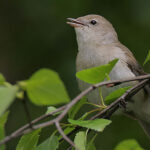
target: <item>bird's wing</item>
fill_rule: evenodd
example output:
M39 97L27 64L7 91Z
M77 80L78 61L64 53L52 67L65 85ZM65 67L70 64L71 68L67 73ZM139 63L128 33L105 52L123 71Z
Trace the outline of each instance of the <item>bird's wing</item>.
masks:
M125 63L126 63L135 76L146 75L147 74L146 71L145 73L143 69L137 61L130 50L126 47L120 43L116 45L118 47L124 50L125 54L127 55L127 59ZM147 96L147 94L150 95L150 85L146 86L142 89L144 89L144 92Z
M127 63L128 66L131 70L136 76L142 75L146 75L148 73L144 72L144 71L137 61L136 60L131 51L126 47L120 43L116 45L118 47L124 50L124 51L127 56L127 61L124 63Z
M124 50L125 54L127 55L127 59L126 62L128 66L135 75L135 76L144 75L146 74L142 68L136 60L131 51L123 45L121 44L119 44L116 46ZM149 123L146 121L142 120L134 114L134 111L130 111L132 112L126 112L126 114L127 114L131 117L133 117L137 119L144 130L145 132L148 136L150 139L150 123ZM150 99L146 99L150 96L150 85L148 85L144 87L143 90L145 95L145 99L149 100ZM141 106L138 108L141 109ZM147 101L143 101L143 103L145 102Z

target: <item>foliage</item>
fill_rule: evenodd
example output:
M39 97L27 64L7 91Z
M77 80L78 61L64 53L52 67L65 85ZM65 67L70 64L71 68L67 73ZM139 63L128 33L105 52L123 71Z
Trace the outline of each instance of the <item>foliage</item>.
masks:
M71 124L76 125L83 127L85 127L89 129L92 129L96 131L103 131L105 127L111 123L111 121L110 120L102 119L88 120L83 121L81 120L74 120L70 119L68 120Z
M39 105L55 105L57 104L69 102L69 97L65 89L64 85L60 79L57 73L51 70L47 69L41 69L31 76L31 78L25 82L26 86L27 93L30 99L34 104Z
M0 73L0 85L2 85L5 81L5 80L4 76Z
M67 135L75 129L75 127L70 126L72 127L69 126L64 129L64 133ZM61 134L58 138L60 141L62 137L62 136Z
M81 131L77 133L75 137L74 142L76 146L79 150L86 150L86 133L82 131Z
M17 86L13 86L9 85L10 86L0 86L0 117L10 105L14 100L16 96L18 90Z
M126 140L119 143L114 150L145 150L141 147L139 147L141 146L137 143L138 142L133 139L129 139L131 140Z
M84 96L81 100L80 98L80 101L70 109L69 113L69 117L70 119L74 119L75 117L75 116L80 109L85 103L87 100L86 96L85 98Z
M42 129L38 129L38 130L32 132L21 137L21 138L17 146L16 150L35 150L36 148L37 143L39 138L39 134L41 130Z
M57 150L59 145L58 137L54 135L51 136L37 147L36 150Z
M128 87L120 88L111 93L106 97L105 98L105 103L108 104L109 104L124 94L127 90L131 88L130 86Z
M18 82L14 85L12 85L6 81L2 74L0 74L0 134L0 139L4 138L5 134L4 133L4 129L8 114L6 111L14 100L17 98L24 101L24 93L26 93L30 101L35 105L42 106L46 106L47 110L45 114L48 114L52 112L57 110L56 106L65 103L69 103L70 99L67 92L65 87L59 76L55 71L48 69L41 69L34 73L29 79L22 81ZM86 117L96 111L93 109L89 112L84 112L84 116L80 116L80 119L76 120L75 119L80 109L87 103L87 97L82 97L70 110L68 114L68 120L69 124L67 123L62 123L61 126L64 130L64 134L68 135L69 134L76 129L77 126L83 127L83 131L77 132L74 138L74 142L76 146L79 150L96 150L96 145L95 147L94 141L98 132L103 132L106 126L111 125L111 120L103 119L88 120ZM57 150L60 146L62 142L58 142L63 138L62 135L56 135L58 131L56 131L44 141L42 143L38 144L39 139L40 135L41 129L34 130L30 133L26 134L21 137L17 146L15 150ZM110 80L109 74L115 65L118 61L118 59L115 59L107 64L100 66L80 71L76 75L79 79L91 84L101 82L105 79ZM114 101L127 91L131 87L122 87L124 88L119 88L105 97L105 103L108 105ZM120 143L116 146L115 150L123 150L125 146L126 150L136 149L137 150L142 150L135 140L128 140ZM88 131L89 129L94 131L95 135L88 142ZM91 104L98 107L98 111L107 107L108 106L104 106ZM64 111L59 111L51 117L55 117ZM145 64L148 60L148 57L145 62ZM3 145L2 150L5 148ZM102 92L101 96L102 98Z
M10 112L5 112L0 118L0 140L2 140L5 136L5 126L9 113ZM2 145L1 150L4 150L5 149L5 145Z
M87 69L81 71L76 73L77 78L79 78L79 79L84 81L85 82L92 84L98 83L103 81L106 78L113 68L118 61L118 59L116 59L112 61L105 65L100 66Z
M148 54L143 64L144 66L150 59L150 49L148 53Z

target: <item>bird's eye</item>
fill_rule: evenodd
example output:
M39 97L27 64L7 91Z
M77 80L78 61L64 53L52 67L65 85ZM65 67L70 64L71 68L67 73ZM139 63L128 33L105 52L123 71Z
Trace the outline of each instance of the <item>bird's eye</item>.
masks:
M94 25L98 22L97 21L93 20L92 19L90 23L93 25Z

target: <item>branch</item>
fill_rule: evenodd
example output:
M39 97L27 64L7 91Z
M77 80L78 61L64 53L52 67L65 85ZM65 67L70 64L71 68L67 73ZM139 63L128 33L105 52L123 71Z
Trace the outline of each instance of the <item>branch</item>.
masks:
M66 136L68 135L65 135L65 134L60 126L59 122L56 122L55 124L57 129L58 129L59 132L66 141L72 146L76 148L75 144Z
M119 106L121 101L125 101L125 102L130 99L127 98L131 98L133 96L146 85L149 81L149 79L146 79L142 81L137 84L133 87L128 90L120 97L115 101L108 106L97 114L90 118L89 120L93 120L97 118L103 118L110 119L110 118L115 111L118 110ZM82 127L77 126L73 131L68 134L68 136L72 135L75 132L81 129ZM62 140L63 139L59 140L62 141ZM71 147L70 145L69 149Z
M98 113L94 116L89 119L92 120L93 120L100 117L104 116L104 114L105 114L110 110L115 107L119 107L119 105L121 101L125 101L126 99L126 101L133 96L146 85L149 81L149 79L146 79L142 81L137 84L128 90L120 97L104 109ZM114 109L113 113L112 111L111 114L112 114L118 109Z
M22 127L14 132L10 135L6 137L2 140L0 141L0 145L6 143L14 138L15 138L22 135L30 132L36 129L46 127L50 125L55 124L58 122L60 122L72 107L73 106L84 96L88 94L90 92L97 88L102 86L106 86L113 85L113 86L126 82L134 81L139 80L143 80L145 81L143 81L139 83L135 86L129 90L121 97L120 96L120 100L117 99L116 101L111 104L105 109L102 110L102 111L92 118L90 119L94 119L97 117L101 116L107 112L110 109L119 103L123 99L125 100L128 95L134 91L130 91L131 89L133 90L140 86L139 91L143 86L147 84L150 78L150 74L147 75L139 76L132 78L120 80L109 81L105 81L91 86L83 91L77 96L69 103L63 106L48 114L43 115L36 119L31 122L32 126L32 130L30 127L30 124L27 124ZM54 119L50 121L46 122L37 125L33 125L40 121L60 111L62 111L63 112ZM148 79L146 80L143 79ZM141 86L142 83L142 87Z
M13 139L24 134L24 132L23 134L24 130L30 128L30 124L29 123L25 125L20 128L8 136L5 137L5 140L4 138L1 142L0 140L0 145L4 144ZM63 106L59 108L54 111L47 114L45 114L41 116L30 122L32 125L36 124L38 122L45 119L58 112L63 110L64 108L65 110L65 106ZM31 130L31 131L34 130L33 127L33 125Z

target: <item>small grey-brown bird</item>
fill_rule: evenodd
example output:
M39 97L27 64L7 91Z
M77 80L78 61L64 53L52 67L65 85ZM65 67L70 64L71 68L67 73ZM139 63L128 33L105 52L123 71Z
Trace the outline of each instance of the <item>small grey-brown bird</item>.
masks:
M78 53L76 61L76 67L78 71L92 67L103 65L117 58L120 60L118 62L111 72L110 75L111 80L125 79L145 74L144 72L134 57L132 53L128 48L121 44L119 40L116 32L111 23L103 17L98 15L88 15L86 16L80 17L76 19L68 18L68 24L75 28L77 38L78 48ZM145 94L145 90L140 90L136 95L132 97L132 102L129 101L127 105L127 113L132 114L132 117L136 118L142 126L149 137L150 135L150 98L146 92ZM99 103L100 100L99 91L95 90L88 95L88 100L93 103ZM119 87L108 88L103 86L102 91L104 97L114 90ZM80 80L78 82L81 90L83 90L90 85ZM136 84L136 81L132 82L126 83L119 85L121 87L129 85L132 86Z

